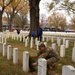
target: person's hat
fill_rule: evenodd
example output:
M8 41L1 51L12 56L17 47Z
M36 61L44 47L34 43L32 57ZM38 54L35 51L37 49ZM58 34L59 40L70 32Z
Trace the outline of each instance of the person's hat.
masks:
M42 42L40 42L38 46L41 47L45 47L45 44Z

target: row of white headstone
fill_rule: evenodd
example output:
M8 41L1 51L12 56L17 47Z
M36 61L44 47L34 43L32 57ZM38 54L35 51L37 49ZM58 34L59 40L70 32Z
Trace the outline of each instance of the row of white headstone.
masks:
M69 40L65 40L65 38L63 38L63 44L61 45L61 39L60 38L57 38L57 44L58 44L58 46L60 46L60 57L65 57L65 48L68 48L69 47ZM75 45L74 46L72 51L72 61L74 61L75 62ZM34 40L32 36L30 41L30 48L33 48L34 45ZM2 42L2 43L6 43L6 38L3 37L0 37L0 42ZM37 38L35 39L35 45L36 45L36 48L38 50L38 45L39 45L40 41L39 42ZM29 38L28 37L25 39L25 47L27 47L29 43L28 42L29 42ZM56 50L56 43L52 43L52 46L51 46L53 49ZM45 45L47 46L47 42L44 42ZM48 37L47 40L48 40ZM52 40L53 40L53 37ZM44 38L43 38L44 39ZM75 43L74 43L75 44Z
M11 45L8 45L7 47L6 42L4 42L4 40L7 40L2 37L1 39L3 39L3 42L1 40L0 43L0 53L2 53L4 57L5 56L7 55L7 59L10 60L12 57L13 55L13 63L16 64L18 63L18 48L13 48L13 52L12 49ZM47 63L46 60L41 58L41 59L38 60L38 75L46 75L46 67ZM23 69L25 72L29 72L29 52L25 51L23 53ZM62 75L75 75L75 68L70 65L71 66L64 66L62 70ZM60 49L61 47L60 54L62 58L65 54L65 47L66 46L62 45L61 45ZM56 43L53 43L53 47L54 49L56 45L54 44ZM70 72L65 72L67 71L69 71ZM74 51L75 51L75 50L74 49ZM73 53L74 53L74 52L73 51ZM12 53L13 53L13 54L12 55ZM75 56L75 55L74 54L74 56ZM66 70L66 71L65 71L65 70Z
M0 54L1 52L4 58L6 55L8 60L12 59L12 55L13 56L13 62L14 64L18 63L18 48L13 48L13 51L11 45L7 45L6 43L1 43L0 41ZM12 54L12 53L13 53L14 54Z
M25 36L27 36L29 32L23 31L21 30L19 35L18 35L16 30L12 32L12 33L8 31L7 31L4 33L6 37L10 37L11 34L13 40L14 38L14 41L17 37L17 41L18 40L20 36L20 40L21 42L23 38L23 42L25 42ZM46 41L48 41L48 38L48 37L53 36L52 39L52 43L53 41L53 37L59 36L57 37L64 36L69 36L74 37L74 33L70 33L60 32L43 32L43 39L42 39L44 42L44 37L46 37L47 38ZM61 33L62 33L62 34L61 35Z
M69 40L65 40L65 38L63 38L63 44L61 46L61 42L60 39L57 39L57 43L59 47L60 45L60 57L65 57L65 49L68 48L69 48ZM75 63L75 47L73 47L72 54L72 61L74 61ZM33 45L34 41L32 37L30 43L30 48L32 48L34 44ZM37 48L38 51L38 46L40 42L40 41L37 40L37 37L35 41ZM55 51L56 49L56 43L52 43L52 46L51 46ZM29 46L28 45L28 37L25 41L25 47ZM44 43L47 47L47 42L45 42Z
M54 36L60 36L71 37L75 37L75 33L71 32L65 33L67 32L52 32L48 31L48 32L43 31L44 36L45 35Z
M20 41L21 41L25 42L25 46L29 45L28 44L29 39L24 37L28 35L23 35L21 34L17 35L19 34L14 35L16 34L12 34L12 39L16 40L17 37L17 41L20 37ZM46 38L46 42L48 42L50 38L52 43L54 42L54 37L48 36L43 36L42 41L45 41ZM69 41L70 40L65 40L65 38L63 38L63 44L65 44L65 41L66 41L66 47L70 46L69 45ZM57 43L59 47L61 44L61 39L59 37L55 37L57 38ZM32 48L34 42L32 41L34 41L32 37L31 38L31 42L30 40L31 43L30 48ZM37 41L37 39L36 37L35 42ZM35 43L35 44L36 44L37 43Z
M8 45L6 43L0 43L0 53L2 53L3 57L7 56L7 59L9 60L13 58L13 62L14 64L18 64L18 48L12 48L11 45ZM25 51L23 52L23 70L24 72L29 72L29 52L28 51ZM38 66L38 75L46 75L46 60L45 59L40 59L38 61L39 66ZM45 61L44 64L43 64L43 61ZM43 72L44 69L45 71ZM43 67L42 69L41 67ZM43 64L43 65L42 65ZM45 67L45 68L44 67Z
M57 38L57 42L58 46L60 46L60 57L65 57L65 49L68 48L69 48L69 40L67 40L64 38L63 37L63 42L61 46L61 39L59 38ZM72 50L72 61L74 61L75 63L75 43L74 41L74 46ZM54 43L52 43L52 47L55 51L56 49L56 43ZM54 42L53 37L52 38L51 40L53 41L51 42ZM49 37L46 37L47 41Z
M69 40L65 40L65 38L63 38L63 44L61 45L61 39L60 38L57 38L57 44L58 44L58 46L60 46L60 57L65 57L65 48L69 48ZM51 37L51 41L52 41L52 47L54 50L56 50L56 43L53 43L54 42L54 38L53 37ZM75 47L73 48L73 50L72 50L72 61L74 61L75 62ZM34 45L34 40L32 36L30 41L30 48L33 48ZM29 42L29 38L28 37L26 39L24 39L25 40L25 47L27 47L29 45L28 41ZM35 39L35 45L36 45L36 48L38 50L38 45L39 45L40 41L37 40L37 38ZM49 39L50 37L46 37L46 41L49 41ZM43 42L45 40L45 37L43 36ZM44 42L46 46L47 45L47 42ZM21 37L22 38L22 37ZM25 37L24 38L25 38Z
M1 37L0 35L0 42L2 43L6 43L6 38L5 37Z
M44 58L40 58L38 61L38 75L46 75L47 73L47 62ZM25 51L23 53L23 71L25 72L29 72L29 52ZM62 71L62 75L75 75L75 68L73 66L69 65L67 66L63 66ZM18 63L18 48L14 48L13 51L13 63L16 64ZM8 45L7 58L8 60L11 59L12 54L11 49L11 45Z
M43 31L43 35L56 36L64 36L71 37L75 37L75 33L71 32L68 33L64 32L52 32L48 31L48 32ZM21 30L20 33L21 34L27 33L28 35L29 31L25 31ZM13 33L17 33L16 29L15 31L14 29Z
M29 39L25 39L25 35L26 36L29 34L24 34L21 32L18 36L18 34L13 32L12 35L12 39L16 40L17 38L17 41L20 37L20 41L26 42L28 41L25 41ZM45 41L46 38L46 42L48 42L50 38L52 43L53 43L55 38L57 38L57 43L59 47L61 43L61 38L59 38L60 36L59 37L53 36L47 36L43 35L42 41ZM65 42L65 36L63 39L63 45Z
M47 62L44 58L40 58L38 61L38 75L46 75L47 73ZM29 52L28 51L24 51L23 54L23 71L25 72L29 72ZM75 68L73 66L69 65L67 66L63 66L62 71L62 75L75 75ZM6 50L7 48L7 58L9 61L12 57L12 55L11 44L10 46L9 44L6 49L6 45L4 42L3 47L3 56L6 56ZM13 63L16 64L18 63L18 48L13 48Z
M23 33L23 31L20 31L20 34L16 34L18 33L15 31L14 32L13 31L11 35L12 39L17 40L19 40L25 42L25 36L29 35L27 34L29 33Z

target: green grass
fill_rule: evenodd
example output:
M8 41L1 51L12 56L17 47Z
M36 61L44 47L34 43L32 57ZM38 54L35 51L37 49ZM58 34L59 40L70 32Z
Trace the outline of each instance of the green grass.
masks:
M11 45L13 49L14 48L18 48L19 52L18 50L19 55L18 56L19 60L18 64L14 65L12 59L11 60L7 60L7 58L2 56L2 54L0 54L0 75L34 75L31 73L27 73L23 72L22 67L22 63L23 53L24 51L28 51L31 56L36 55L36 54L38 51L37 52L35 45L31 50L29 46L30 46L30 45L27 47L23 46L26 45L24 43L19 41L13 40L10 38L8 39L7 40L7 45ZM65 65L71 65L75 67L75 63L73 62L72 61L72 54L73 42L70 42L70 47L66 49L66 56L64 58L60 58L60 61L58 63L58 67L54 72L55 74L62 75L61 72L62 74L62 66ZM57 49L58 53L60 53L60 49L57 45ZM51 46L51 42L49 40L48 42L48 46ZM53 41L56 42L56 41L57 40Z

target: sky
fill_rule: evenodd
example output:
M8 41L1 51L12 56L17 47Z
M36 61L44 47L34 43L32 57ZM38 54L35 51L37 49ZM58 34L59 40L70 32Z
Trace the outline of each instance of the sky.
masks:
M49 12L47 10L46 6L45 6L47 2L49 3L53 0L41 0L39 6L40 10L40 14L43 14L41 13L46 14L47 17L49 14ZM68 0L72 2L75 1L75 0Z
M50 15L50 11L49 13L48 11L45 5L46 5L47 1L49 3L53 0L41 0L39 6L40 10L40 14L45 14L46 18L47 17ZM68 16L67 13L66 14L64 10L60 11L57 12L60 12L64 14L64 12L66 16L67 15L67 21L69 22L70 18L70 16ZM73 1L75 1L75 0L68 0L72 2Z
M50 2L50 0L41 0L39 6L40 10L40 14L45 14L47 17L49 15L48 11L46 7L46 2Z

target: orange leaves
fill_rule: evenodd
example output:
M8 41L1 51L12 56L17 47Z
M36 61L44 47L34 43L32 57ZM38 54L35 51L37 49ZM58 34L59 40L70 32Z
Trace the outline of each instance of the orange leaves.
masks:
M11 7L15 8L16 7L18 6L21 1L22 0L13 0L12 4L11 2Z
M48 19L50 26L60 27L58 26L63 27L66 25L66 17L62 14L60 14L55 12L49 16Z
M25 12L26 14L28 11L28 9L27 0L13 0L12 4L11 2L11 7L16 11L23 13Z
M0 1L0 6L2 7L3 6L3 2Z
M25 14L27 14L28 10L28 6L24 6L20 11L20 13Z

